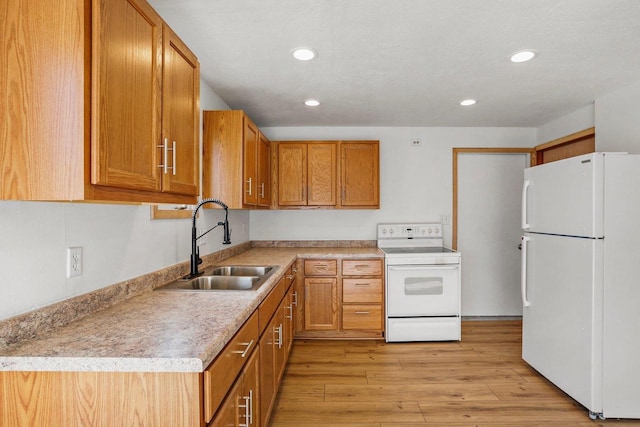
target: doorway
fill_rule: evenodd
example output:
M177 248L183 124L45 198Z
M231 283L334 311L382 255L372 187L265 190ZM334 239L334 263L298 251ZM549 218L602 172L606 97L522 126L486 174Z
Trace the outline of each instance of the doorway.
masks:
M462 253L462 316L471 317L520 316L522 312L520 296L520 253L518 246L520 239L520 211L523 170L530 165L530 148L453 148L453 201L453 247Z

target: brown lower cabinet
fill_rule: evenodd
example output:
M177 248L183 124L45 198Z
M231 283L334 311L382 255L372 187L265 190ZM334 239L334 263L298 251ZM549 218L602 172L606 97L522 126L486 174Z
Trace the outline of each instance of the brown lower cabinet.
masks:
M259 386L260 378L258 350L254 350L243 370L225 399L213 421L207 425L211 427L246 426L256 426L260 425L260 401Z
M292 345L296 296L293 287L295 275L289 270L203 373L188 372L34 372L0 371L0 426L22 427L44 425L54 427L101 425L170 427L235 426L267 426Z
M280 384L287 362L293 339L293 324L294 318L293 299L293 287L289 285L281 301L270 320L260 339L260 405L262 426L266 426L270 417Z
M300 300L296 315L297 321L296 337L307 339L313 338L328 339L351 338L358 339L362 338L379 339L383 338L384 322L384 262L381 258L371 259L349 258L338 259L320 258L299 260L302 274L296 288L299 292Z

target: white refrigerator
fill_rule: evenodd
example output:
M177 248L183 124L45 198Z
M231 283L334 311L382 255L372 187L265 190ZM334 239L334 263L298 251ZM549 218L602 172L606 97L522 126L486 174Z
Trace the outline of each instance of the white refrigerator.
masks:
M540 373L589 410L591 418L640 418L640 156L621 153L592 153L525 169L522 199L522 245L523 359Z

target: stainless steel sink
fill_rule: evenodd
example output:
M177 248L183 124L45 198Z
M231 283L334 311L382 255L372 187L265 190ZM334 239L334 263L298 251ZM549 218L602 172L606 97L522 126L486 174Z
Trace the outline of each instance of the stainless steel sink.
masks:
M210 271L205 271L204 275L219 276L263 276L271 271L275 267L271 266L223 266L214 268Z
M194 278L181 278L156 289L158 290L179 291L244 291L255 290L264 284L267 280L276 270L278 266L224 266L205 270L202 276Z

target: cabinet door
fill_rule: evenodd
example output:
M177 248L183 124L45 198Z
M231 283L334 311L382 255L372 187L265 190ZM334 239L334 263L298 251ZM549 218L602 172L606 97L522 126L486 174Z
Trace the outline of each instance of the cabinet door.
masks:
M168 26L164 25L163 104L163 129L161 161L162 165L167 165L166 169L162 167L162 191L190 195L198 196L199 174L199 62L195 56Z
M305 206L307 202L307 145L303 143L278 143L278 204L282 206Z
M225 399L216 416L208 426L211 427L217 427L256 426L260 425L259 390L258 392L259 376L258 351L254 351Z
M342 142L341 147L341 206L364 207L379 207L379 142Z
M240 405L241 409L240 418L241 421L239 425L254 426L262 425L260 421L260 395L259 390L260 376L258 351L254 351L253 354L247 362L242 376L241 397L243 401Z
M243 421L244 409L239 406L244 404L244 400L241 398L242 394L242 383L239 379L235 384L230 391L215 417L208 425L208 427L223 427L238 426Z
M305 330L338 330L337 294L337 278L305 278Z
M308 183L308 196L307 205L312 206L336 206L336 184L337 180L336 159L336 143L308 143L308 173L307 177Z
M243 201L245 205L256 205L258 198L257 160L258 140L258 129L246 115L244 121L243 150L243 176L245 185L244 192Z
M162 40L163 20L144 0L94 1L92 57L92 86L91 128L92 184L152 191L160 191L161 183L158 157L161 150L158 146L161 139L161 114Z
M277 316L274 316L266 328L260 340L259 347L260 383L259 381L260 391L260 409L261 425L266 426L269 417L271 413L272 405L276 396L276 389L277 385L276 380L275 357L275 347L277 346L276 321Z
M269 207L271 203L271 153L271 145L269 140L260 132L259 134L258 149L258 158L257 165L258 169L257 173L258 179L258 200L257 205L263 207Z

